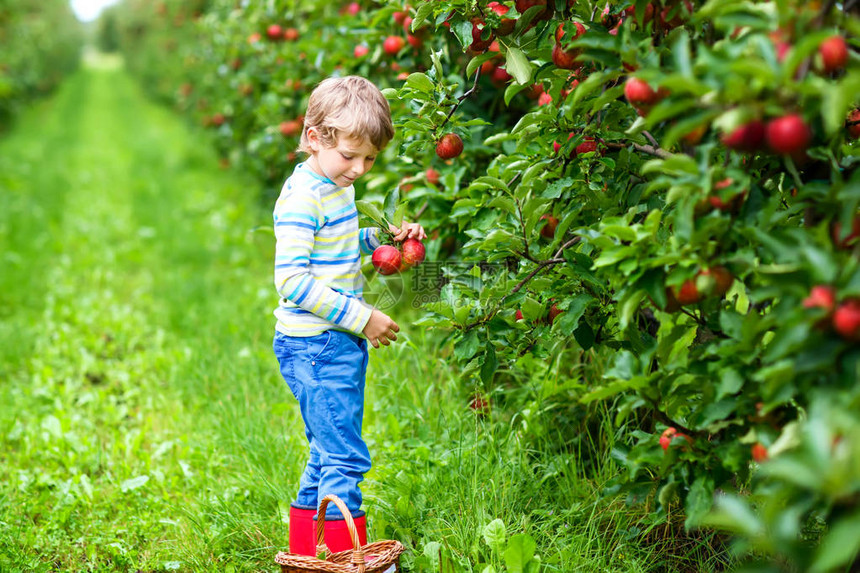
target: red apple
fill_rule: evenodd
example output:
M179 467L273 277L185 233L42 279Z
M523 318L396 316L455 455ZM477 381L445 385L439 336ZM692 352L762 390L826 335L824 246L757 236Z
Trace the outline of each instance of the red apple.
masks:
M847 128L849 133L852 137L856 139L860 138L860 109L854 109L849 115L848 122L849 124Z
M423 40L419 37L411 34L407 34L407 42L413 47L417 49L421 48L423 44Z
M529 9L535 6L544 6L544 11L536 18L546 18L552 15L547 7L547 0L515 0L515 6L517 11L521 14L525 13Z
M540 229L540 235L546 239L551 240L554 238L556 229L559 223L559 219L550 214L545 214L540 217L540 220L545 220L548 222Z
M491 81L496 85L504 85L508 83L513 77L507 72L505 68L501 67L496 67L493 71L491 77Z
M471 19L472 25L472 42L468 49L474 53L478 53L486 51L493 41L493 36L486 27L485 21L482 18L476 17ZM486 39L482 39L484 30L488 30L488 34Z
M360 12L361 8L360 4L356 2L351 2L346 8L346 12L351 15L355 16L356 15Z
M829 314L834 310L836 301L836 292L833 287L825 285L817 285L812 288L808 297L804 299L803 304L804 308L819 308L823 309Z
M751 453L753 460L759 463L767 460L768 456L768 451L766 447L760 443L755 443L751 448Z
M425 172L425 176L428 183L434 185L438 185L440 181L440 176L439 172L432 168L427 168Z
M821 60L821 66L824 73L828 74L844 68L849 56L847 43L842 36L836 35L827 38L819 45L819 53Z
M361 58L369 53L369 48L364 45L360 44L355 46L354 51L354 58Z
M460 155L464 148L463 142L459 135L452 133L447 133L439 139L436 145L436 152L439 157L443 159L451 159Z
M809 126L801 116L796 113L792 113L772 120L766 125L765 138L768 145L775 152L788 155L799 155L804 153L811 143L813 134Z
M406 268L410 268L419 264L424 260L426 251L424 246L419 240L412 238L408 238L401 244L402 258L402 267Z
M551 96L548 92L544 92L539 95L538 100L538 106L548 105L549 104L553 101Z
M577 63L577 59L581 52L579 49L565 50L562 46L562 44L558 42L554 44L551 55L553 63L558 67L564 69L574 69L581 66Z
M395 55L399 53L401 49L405 46L406 42L403 37L397 36L388 36L383 43L383 51L387 54L391 55Z
M283 31L280 25L276 24L272 24L267 28L266 33L268 38L272 40L280 40L282 37Z
M853 246L859 236L860 238L860 217L855 217L852 222L851 232L843 240L842 233L841 223L838 221L833 222L831 226L831 237L835 245L839 248L845 249Z
M765 137L765 124L759 120L753 120L740 126L728 134L724 135L721 139L722 143L731 149L744 152L753 152L758 151L761 147Z
M844 301L837 307L833 315L832 321L834 329L838 333L846 340L855 341L860 340L860 299L852 298Z
M556 304L552 304L548 312L548 320L549 324L552 324L557 316L563 313L564 311L558 308Z
M279 130L281 134L285 137L289 137L294 136L302 132L302 123L298 120L291 120L283 122L279 125Z
M598 142L592 137L585 137L582 143L576 146L574 150L573 155L577 155L592 152L598 152Z
M285 30L283 35L285 40L290 41L296 41L299 37L299 33L297 29L292 27Z
M401 255L397 248L390 245L381 245L375 249L372 255L372 264L377 271L383 275L392 275L400 269L401 261Z
M726 199L718 195L712 195L707 198L707 203L713 208L723 212L736 214L740 209L746 197L746 191L742 191L733 195Z
M661 447L665 452L670 447L672 439L678 431L673 427L669 427L664 430L660 436L659 441Z
M556 28L555 37L556 42L564 45L579 38L586 33L586 29L580 22L575 22L571 23L562 23Z
M703 298L701 294L698 290L695 277L684 281L676 294L677 301L682 305L694 304L698 302Z
M723 297L727 293L734 281L734 277L726 267L720 266L710 268L700 271L699 276L712 277L714 281L713 293L719 297Z
M658 100L657 92L651 88L649 84L643 80L635 77L631 77L625 82L624 93L629 103L633 106L638 108L643 107L647 107L653 105Z
M495 34L501 36L505 36L509 34L513 31L516 21L513 19L503 17L510 9L509 7L499 3L499 2L494 1L487 4L490 9L501 17L501 23L495 30Z

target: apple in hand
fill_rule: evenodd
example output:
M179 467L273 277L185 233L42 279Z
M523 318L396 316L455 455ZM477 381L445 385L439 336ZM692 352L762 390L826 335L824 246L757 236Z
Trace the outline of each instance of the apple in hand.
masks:
M393 274L399 270L401 265L402 259L400 251L392 245L381 245L375 249L372 255L372 264L377 271L383 275L389 275Z
M420 264L425 258L426 250L422 242L414 238L407 238L401 245L402 257L401 266L401 270L404 270Z

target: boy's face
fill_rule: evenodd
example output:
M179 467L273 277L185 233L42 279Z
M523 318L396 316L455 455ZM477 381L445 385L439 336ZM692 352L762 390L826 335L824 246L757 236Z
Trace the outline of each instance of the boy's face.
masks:
M309 128L307 135L312 153L307 162L308 166L315 172L328 178L340 187L347 187L370 170L379 152L377 148L365 139L340 136L335 146L327 147L321 142L315 128Z

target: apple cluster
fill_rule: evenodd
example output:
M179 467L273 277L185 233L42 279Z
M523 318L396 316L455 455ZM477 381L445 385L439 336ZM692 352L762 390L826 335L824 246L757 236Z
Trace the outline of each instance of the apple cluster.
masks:
M401 243L399 247L392 245L382 245L376 248L372 254L372 265L380 275L391 275L398 272L403 272L423 262L425 258L425 248L422 242L417 239L412 238L408 238Z

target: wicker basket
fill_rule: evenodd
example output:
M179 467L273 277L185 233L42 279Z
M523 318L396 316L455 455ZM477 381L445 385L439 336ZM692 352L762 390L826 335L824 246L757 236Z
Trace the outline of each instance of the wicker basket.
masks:
M390 571L400 571L399 563L401 554L405 549L399 541L385 540L361 546L351 513L341 499L334 495L326 495L319 506L316 531L317 535L317 553L324 553L324 560L314 556L300 555L283 552L279 552L275 558L275 562L280 565L282 573L386 573ZM353 543L353 549L330 554L324 543L324 529L326 508L329 502L333 502L342 512Z

